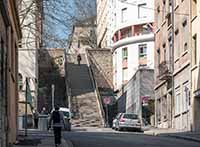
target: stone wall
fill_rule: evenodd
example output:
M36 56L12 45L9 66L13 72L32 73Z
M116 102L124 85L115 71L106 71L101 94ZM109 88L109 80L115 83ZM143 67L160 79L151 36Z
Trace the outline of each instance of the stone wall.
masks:
M64 66L64 50L62 49L48 49L44 50L40 50L39 53L39 87L38 104L38 108L39 112L41 111L44 106L48 111L51 111L52 107L52 89L51 87L53 83L55 86L55 104L57 104L60 106L66 107L67 106L66 95L65 73Z
M94 73L95 78L99 88L108 88L112 89L113 87L113 83L112 66L112 53L110 49L89 49L91 50L87 50L88 55L90 63L91 63L91 67Z

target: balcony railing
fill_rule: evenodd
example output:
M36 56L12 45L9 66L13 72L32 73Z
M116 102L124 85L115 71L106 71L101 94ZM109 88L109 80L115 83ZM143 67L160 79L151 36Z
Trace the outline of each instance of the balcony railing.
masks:
M170 80L172 76L172 74L170 70L170 62L166 61L164 61L160 63L158 67L159 71L159 75L158 76L159 80Z

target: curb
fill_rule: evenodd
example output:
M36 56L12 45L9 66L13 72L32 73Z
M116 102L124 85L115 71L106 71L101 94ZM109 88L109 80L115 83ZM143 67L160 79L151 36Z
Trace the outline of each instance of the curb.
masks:
M186 136L172 135L174 134L169 135L171 134L162 134L154 132L147 132L143 134L151 136L153 136L168 137L180 139L185 140L196 142L200 143L200 139L192 137Z
M200 139L195 138L191 137L184 136L172 135L166 135L166 136L175 138L180 139L191 141L200 143Z

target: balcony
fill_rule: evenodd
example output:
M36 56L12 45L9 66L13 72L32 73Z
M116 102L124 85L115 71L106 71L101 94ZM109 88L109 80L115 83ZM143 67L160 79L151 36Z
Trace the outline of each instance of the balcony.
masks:
M158 76L159 80L170 80L172 76L172 74L170 70L170 62L168 61L164 61L160 63L158 67L159 71L159 75Z

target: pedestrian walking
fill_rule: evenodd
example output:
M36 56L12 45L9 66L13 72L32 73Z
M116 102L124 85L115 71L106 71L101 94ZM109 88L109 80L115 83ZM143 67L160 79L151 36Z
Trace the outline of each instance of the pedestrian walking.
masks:
M50 120L49 123L49 129L51 126L53 120L54 139L55 137L55 147L59 147L57 146L61 145L61 133L62 129L64 126L64 117L63 113L59 111L59 107L57 106L56 105L55 109L51 114Z
M81 55L79 53L77 56L77 60L79 67L80 65L80 63L82 59L81 60Z
M34 120L34 128L37 129L38 129L38 126L39 114L37 110L34 110L33 114Z

